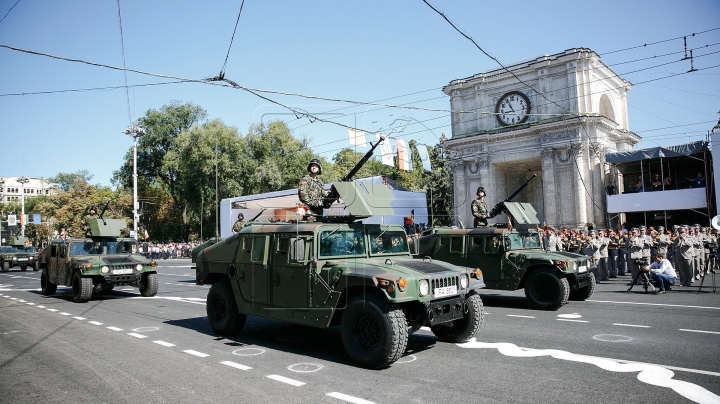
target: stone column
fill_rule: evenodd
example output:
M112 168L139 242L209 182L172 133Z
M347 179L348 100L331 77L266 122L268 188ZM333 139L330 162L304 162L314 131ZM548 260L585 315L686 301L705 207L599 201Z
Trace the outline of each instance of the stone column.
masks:
M575 185L574 189L577 203L575 207L574 218L577 226L587 223L587 212L586 191L586 186L585 179L582 173L584 165L584 160L581 143L574 143L568 146L568 151L573 161L571 161Z
M453 225L456 225L458 220L460 220L466 223L467 209L469 212L469 203L465 202L467 191L467 186L465 176L465 161L459 160L451 160L450 165L453 172L454 198L454 212Z
M551 148L544 148L541 150L542 166L542 176L544 199L544 212L542 212L548 226L558 226L558 205L556 199L556 193L554 169L554 150Z

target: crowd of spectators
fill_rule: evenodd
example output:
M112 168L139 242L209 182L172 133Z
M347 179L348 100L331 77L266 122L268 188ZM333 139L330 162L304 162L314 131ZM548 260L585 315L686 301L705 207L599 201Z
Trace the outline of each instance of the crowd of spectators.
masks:
M145 244L140 244L140 253L150 259L157 260L162 259L166 260L172 258L190 258L190 254L193 248L200 244L199 242L190 242L188 243L147 243L147 251L145 251Z
M641 175L636 177L632 176L625 176L625 188L623 193L631 193L652 192L688 188L702 188L706 186L706 176L701 172L697 172L696 176L692 178L686 177L682 178L681 184L676 184L672 176L663 177L658 173L652 174L646 177ZM611 179L606 186L606 193L609 195L616 195L620 191L614 182Z

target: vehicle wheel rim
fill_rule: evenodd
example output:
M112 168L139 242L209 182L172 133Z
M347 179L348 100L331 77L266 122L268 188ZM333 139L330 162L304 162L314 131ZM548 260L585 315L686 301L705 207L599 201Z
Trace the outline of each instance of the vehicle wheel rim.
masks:
M360 346L369 350L374 348L379 344L381 333L380 325L374 317L368 314L359 315L355 322L355 337Z
M227 316L227 305L224 299L222 298L217 298L214 305L215 309L215 315L217 319L217 320L221 322L225 320Z

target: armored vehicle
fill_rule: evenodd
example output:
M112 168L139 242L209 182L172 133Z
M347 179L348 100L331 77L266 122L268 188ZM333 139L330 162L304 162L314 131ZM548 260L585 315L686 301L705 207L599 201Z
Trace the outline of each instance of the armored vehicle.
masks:
M2 272L8 272L11 267L20 267L21 271L26 271L28 267L32 267L34 271L38 271L37 260L38 254L33 246L28 246L28 237L14 236L9 239L8 245L0 246L0 261L2 261Z
M331 191L344 200L349 216L326 217L295 223L251 223L239 232L199 252L196 259L197 284L211 285L207 298L207 318L213 330L220 335L233 335L242 329L248 314L317 327L339 326L343 345L353 361L368 368L384 368L399 360L406 348L409 334L426 325L441 341L462 342L474 337L483 323L483 305L477 289L484 287L482 272L429 259L421 260L413 259L408 250L407 237L403 227L397 225L365 224L358 221L374 215L393 215L390 203L393 197L386 186L346 182L333 184Z
M135 239L120 237L121 231L127 226L123 219L98 219L88 219L90 230L90 236L83 238L55 239L40 253L39 264L41 271L41 290L44 295L53 295L56 291L57 285L71 286L74 302L87 302L93 294L112 290L115 286L126 285L138 287L142 296L152 297L158 292L157 264L137 253L137 244Z
M540 309L555 310L567 303L568 299L577 300L585 300L593 293L596 282L587 256L561 251L552 252L544 250L541 241L541 234L536 230L539 223L534 209L529 203L503 202L503 208L513 220L516 225L498 224L492 227L465 229L437 227L424 231L417 240L413 240L413 252L417 259L427 260L429 258L478 269L483 273L487 289L512 290L524 289L527 298L533 306Z

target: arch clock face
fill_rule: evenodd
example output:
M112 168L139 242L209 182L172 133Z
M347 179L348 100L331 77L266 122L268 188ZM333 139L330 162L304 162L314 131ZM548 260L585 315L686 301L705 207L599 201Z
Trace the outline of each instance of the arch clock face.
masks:
M528 119L530 110L530 101L526 95L518 91L514 91L505 94L498 100L495 111L497 120L501 126L513 125L523 123Z

